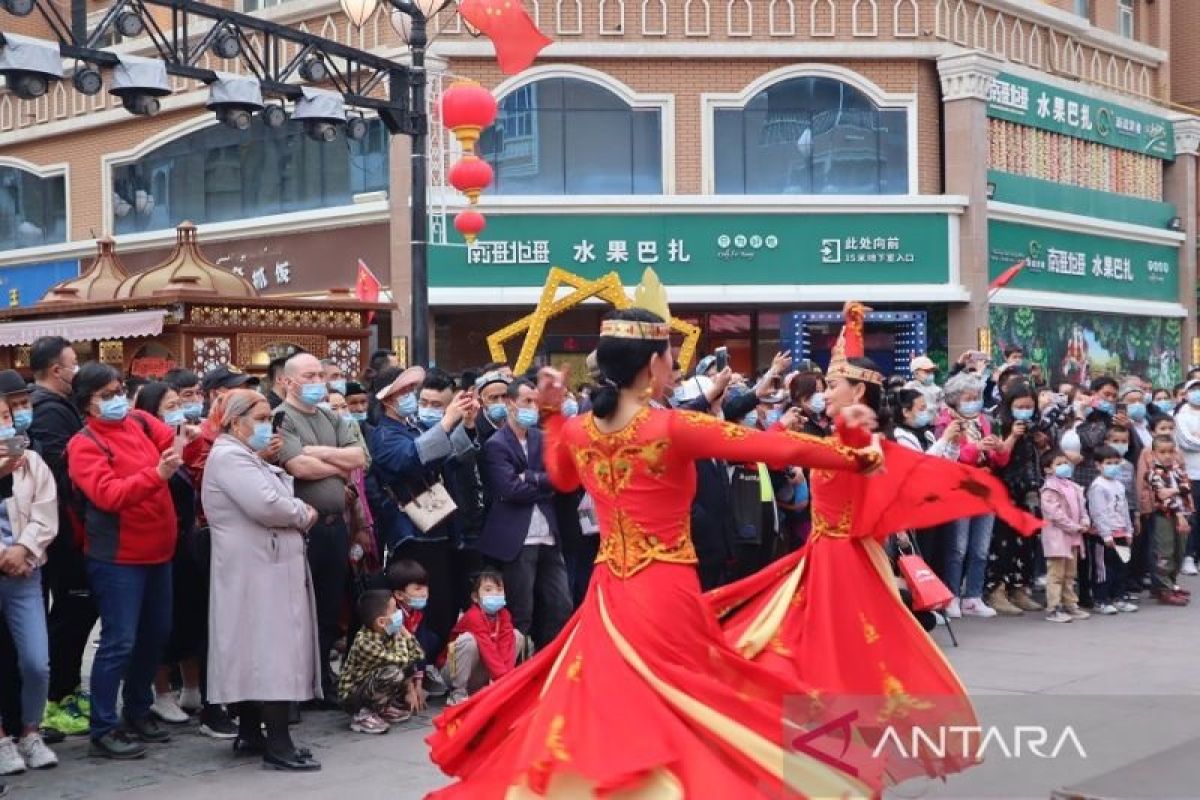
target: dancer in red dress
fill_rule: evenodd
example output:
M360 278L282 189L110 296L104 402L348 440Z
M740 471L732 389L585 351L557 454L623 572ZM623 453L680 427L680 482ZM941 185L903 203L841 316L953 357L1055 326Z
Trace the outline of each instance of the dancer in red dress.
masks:
M813 529L806 547L739 582L709 592L705 597L720 620L728 641L739 653L782 677L795 676L816 691L812 701L847 724L873 754L868 763L854 765L861 769L883 768L889 784L919 775L942 776L975 763L970 748L938 758L933 747L919 751L924 758L912 758L912 728L917 725L936 743L948 727L978 724L967 693L947 659L901 601L890 563L880 543L890 534L907 529L929 527L965 516L996 512L1025 535L1034 532L1041 523L1010 505L1005 488L989 474L947 460L928 458L886 441L884 470L878 475L841 475L820 468L812 473L811 485ZM846 311L846 323L826 377L827 412L839 420L836 439L845 446L861 446L869 440L868 427L848 428L839 412L855 403L880 411L883 377L862 354L863 305L849 304Z
M651 408L648 403L672 377L665 302L658 314L639 309L615 312L603 325L596 357L605 383L593 397L593 412L568 420L557 412L565 391L561 374L544 369L539 388L547 416L546 466L555 485L566 492L582 484L593 497L602 530L598 565L584 602L560 636L526 664L466 702L443 712L430 739L433 761L460 782L431 794L435 798L672 798L867 797L877 794L880 776L863 773L855 777L824 760L791 747L782 724L789 698L809 694L794 674L776 672L746 660L726 644L716 620L700 594L689 523L696 478L694 461L705 458L801 465L848 476L879 468L880 448L866 433L857 448L787 432L760 433L704 415Z

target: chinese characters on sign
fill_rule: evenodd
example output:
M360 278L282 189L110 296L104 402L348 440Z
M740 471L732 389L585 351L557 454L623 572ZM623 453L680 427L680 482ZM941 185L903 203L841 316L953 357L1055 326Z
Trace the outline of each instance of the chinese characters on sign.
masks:
M822 239L820 249L820 255L822 264L859 263L912 263L916 260L912 251L904 251L899 237L850 236L844 239Z
M594 241L584 238L571 245L571 263L583 265L597 263L613 265L632 264L653 265L661 262L682 264L691 261L683 239L671 238L661 247L659 241L647 240L638 241L620 240ZM551 248L548 240L527 241L496 241L478 242L467 249L467 264L516 265L551 265Z
M1132 259L1108 254L1090 254L1080 251L1068 251L1048 247L1044 259L1031 255L1028 261L1028 266L1035 271L1040 269L1052 273L1071 276L1084 276L1089 274L1094 278L1110 281L1134 282ZM1035 242L1031 247L1031 253L1037 249ZM1149 280L1155 280L1152 269Z
M245 254L241 254L234 265L227 267L231 273L249 280L256 290L263 291L269 287L270 283L268 275L272 274L276 285L283 286L291 283L291 263L286 260L277 260L274 265L272 273L268 272L268 266L252 264ZM235 259L230 256L218 257L215 263L224 267Z

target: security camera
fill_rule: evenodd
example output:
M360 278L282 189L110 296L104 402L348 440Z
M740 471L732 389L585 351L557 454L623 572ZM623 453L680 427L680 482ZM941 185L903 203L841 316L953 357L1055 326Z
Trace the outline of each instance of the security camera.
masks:
M338 128L345 126L347 121L343 97L337 93L302 86L303 97L296 102L293 119L303 123L306 134L315 141L330 142L336 138Z
M252 123L252 114L265 108L258 79L247 76L218 72L217 77L210 85L210 97L207 107L215 112L219 121L232 128L243 131L248 130Z
M159 112L161 105L158 98L171 94L171 88L167 76L165 63L159 60L129 55L120 55L119 62L113 71L109 93L119 97L125 109L131 113L141 116L153 116Z
M60 80L63 73L60 53L58 44L13 34L0 34L0 74L4 75L8 88L21 99L34 99L47 93L50 82Z

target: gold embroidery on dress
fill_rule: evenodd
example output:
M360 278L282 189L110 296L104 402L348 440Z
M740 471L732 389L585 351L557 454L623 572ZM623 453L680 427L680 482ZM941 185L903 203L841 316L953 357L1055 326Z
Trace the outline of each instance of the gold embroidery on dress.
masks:
M790 658L793 654L792 650L785 645L783 643L778 632L770 639L769 646L771 651L785 658Z
M822 515L814 509L812 515L812 532L810 536L810 542L822 537L838 539L850 538L852 517L852 506L845 504L836 523L832 524Z
M916 699L907 692L902 682L888 671L886 664L881 661L879 665L884 674L882 685L886 701L878 717L881 722L896 718L907 717L910 711L921 711L930 709L934 707L933 703Z
M567 671L567 679L574 682L579 682L582 668L582 654L577 654Z
M862 628L865 641L869 645L878 642L880 638L877 628L867 619L865 613L859 611L859 618Z
M681 420L689 424L699 427L719 429L727 439L743 439L750 435L751 429L741 425L723 421L709 414L693 411L680 410L676 413Z
M562 715L557 715L551 721L545 744L546 748L554 759L560 762L566 762L570 761L570 757L564 745L562 736L565 725L565 717Z
M446 728L446 735L449 737L455 737L461 726L461 719L455 719L448 724Z
M670 446L669 439L660 439L644 445L632 445L620 447L610 454L599 448L592 447L576 450L574 454L578 471L582 473L590 471L605 492L614 496L629 486L638 464L643 464L648 474L655 477L660 477L665 474L664 456Z
M628 578L657 561L681 564L698 564L698 558L690 536L690 520L685 519L682 531L667 543L657 536L649 534L622 509L616 509L612 530L603 537L595 563L606 564L616 577Z

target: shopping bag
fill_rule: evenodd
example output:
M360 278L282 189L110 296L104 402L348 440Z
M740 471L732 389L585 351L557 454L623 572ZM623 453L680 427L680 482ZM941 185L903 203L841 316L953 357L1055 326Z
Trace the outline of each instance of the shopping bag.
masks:
M937 576L920 555L913 554L899 556L898 565L912 596L912 606L915 611L937 610L946 607L954 597L951 591Z

